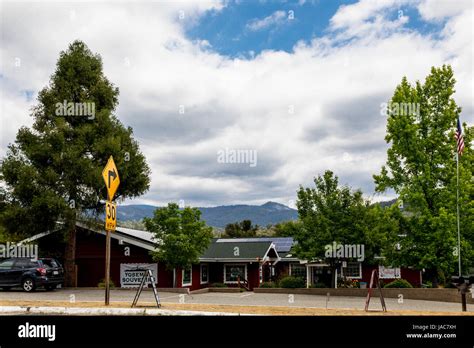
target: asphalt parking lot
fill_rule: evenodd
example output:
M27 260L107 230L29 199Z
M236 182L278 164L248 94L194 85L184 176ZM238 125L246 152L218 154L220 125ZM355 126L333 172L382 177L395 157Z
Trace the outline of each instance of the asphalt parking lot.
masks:
M161 303L175 303L250 306L277 306L338 309L352 309L363 310L365 305L365 297L344 297L340 296L327 298L327 296L290 294L274 294L246 292L242 293L222 293L182 294L167 292L159 292ZM80 302L85 301L104 302L104 290L76 289L59 289L52 292L48 292L40 290L32 293L27 293L20 290L0 291L0 301L37 301ZM456 303L414 300L404 300L385 298L388 310L403 310L449 312L460 312L462 304ZM132 302L136 292L135 290L111 290L111 303L116 302ZM139 303L154 303L152 291L143 291ZM370 309L381 310L380 300L374 296L371 301ZM474 305L468 305L468 312L474 312Z

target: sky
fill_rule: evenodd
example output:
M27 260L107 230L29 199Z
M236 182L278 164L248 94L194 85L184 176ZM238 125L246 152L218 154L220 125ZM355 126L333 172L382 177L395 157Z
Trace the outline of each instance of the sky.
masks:
M473 125L473 3L469 0L445 1L441 0L279 1L115 1L51 1L46 3L0 0L0 128L0 158L6 154L8 144L13 142L19 127L33 125L30 110L35 105L38 91L48 84L60 52L76 39L84 41L92 51L101 54L105 75L120 89L119 106L115 113L124 125L131 126L152 171L150 190L143 196L122 203L164 205L171 201L193 206L209 206L239 204L261 204L271 200L294 207L298 186L312 186L314 177L330 168L342 183L363 191L373 202L395 198L394 192L376 193L372 175L379 172L386 159L386 117L381 110L383 104L389 101L397 85L405 75L410 82L423 81L433 65L452 64L457 82L455 100L462 107L461 120Z

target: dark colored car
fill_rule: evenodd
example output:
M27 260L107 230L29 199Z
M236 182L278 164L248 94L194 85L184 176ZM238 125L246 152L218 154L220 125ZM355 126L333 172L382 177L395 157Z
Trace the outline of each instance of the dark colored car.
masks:
M64 272L63 268L59 262L52 258L38 258L37 260L26 258L9 258L7 259L0 260L0 287L4 290L8 290L13 287L20 287L25 291L29 292L43 286L46 290L52 290L59 286L61 286L64 280Z

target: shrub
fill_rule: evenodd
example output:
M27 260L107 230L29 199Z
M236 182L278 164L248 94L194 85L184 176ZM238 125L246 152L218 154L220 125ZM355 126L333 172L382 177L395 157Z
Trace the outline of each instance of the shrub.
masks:
M227 288L227 285L223 283L214 283L209 287L220 288Z
M324 283L319 282L319 283L312 284L310 287L313 288L327 288L328 286Z
M277 286L277 284L273 282L265 282L261 283L259 287L262 288L276 288Z
M98 287L102 289L105 289L105 278L103 278L101 279L100 280L98 284ZM111 289L115 288L115 284L114 283L110 278L109 285Z
M306 286L305 282L303 278L297 277L288 276L281 279L280 284L279 284L281 288L305 288Z
M360 288L360 282L356 279L344 279L346 280L340 279L342 280L338 281L338 287L341 288Z
M275 288L276 286L276 284L272 282L263 282L258 286L261 288Z
M422 288L433 288L433 285L431 281L427 281L427 282L422 284Z
M413 288L413 286L407 281L403 279L397 279L385 285L384 288Z

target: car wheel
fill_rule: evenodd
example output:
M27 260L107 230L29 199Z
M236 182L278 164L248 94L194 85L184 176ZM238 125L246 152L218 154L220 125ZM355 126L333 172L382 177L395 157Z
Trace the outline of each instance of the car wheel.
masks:
M32 278L24 278L22 282L22 287L24 291L29 292L34 291L36 287L35 282Z

